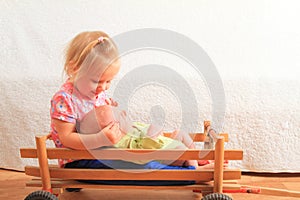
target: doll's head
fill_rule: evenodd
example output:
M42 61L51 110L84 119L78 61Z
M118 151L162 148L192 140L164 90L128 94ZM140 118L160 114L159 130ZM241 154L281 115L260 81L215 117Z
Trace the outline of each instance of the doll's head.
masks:
M80 123L80 128L79 132L82 133L86 133L90 134L92 133L96 133L100 131L111 123L114 122L119 123L119 127L121 131L125 133L129 131L130 130L132 126L132 122L131 121L127 116L125 111L120 110L116 107L115 107L108 105L104 105L95 108L88 113L84 116Z
M108 105L104 105L95 108L95 112L98 124L101 129L105 127L111 123L111 122L115 122L115 120L113 112L112 107Z
M87 134L96 133L100 131L105 127L110 124L110 123L115 121L112 108L108 105L103 105L105 106L99 106L92 110L84 116L80 123L79 129L80 128L79 132Z

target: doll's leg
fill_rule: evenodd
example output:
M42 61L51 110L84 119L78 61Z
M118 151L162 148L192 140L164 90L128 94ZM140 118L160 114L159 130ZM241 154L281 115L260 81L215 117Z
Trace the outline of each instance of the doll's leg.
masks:
M162 164L174 166L194 166L196 167L197 163L194 163L191 165L185 160L177 160L177 158L176 157L172 157L172 158L169 159L171 160L164 160L160 161ZM178 141L177 142L174 138L173 141L172 147L166 148L169 149L177 149L184 150L188 149L182 142Z
M206 161L205 163L202 161L191 160L187 160L183 163L178 161L176 161L171 165L182 166L195 166L196 168L209 169L213 169L214 167L214 162L210 161ZM180 141L187 147L191 149L194 149L195 147L194 143L191 137L187 134L185 134L177 130L172 133L171 137ZM227 168L228 166L228 161L224 161L224 168ZM184 149L184 147L179 147L176 149Z

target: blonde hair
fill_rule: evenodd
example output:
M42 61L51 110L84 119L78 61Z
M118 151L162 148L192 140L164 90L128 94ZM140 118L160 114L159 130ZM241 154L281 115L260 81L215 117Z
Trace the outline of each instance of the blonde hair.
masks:
M74 81L80 72L86 72L90 70L95 70L95 68L99 68L103 73L107 67L111 64L118 59L118 52L117 48L115 44L109 36L105 33L101 31L94 31L92 32L83 32L77 35L69 44L66 49L65 58L64 70L65 74L69 77L70 81Z

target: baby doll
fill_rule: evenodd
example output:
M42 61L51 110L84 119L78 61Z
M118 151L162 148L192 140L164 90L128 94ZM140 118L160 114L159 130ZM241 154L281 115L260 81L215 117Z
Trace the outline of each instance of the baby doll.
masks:
M84 116L80 124L80 133L84 133L86 134L95 132L99 132L102 128L108 125L113 122L118 122L120 129L126 135L113 147L119 148L142 149L185 149L189 148L182 142L178 140L163 136L162 131L153 125L140 122L131 122L126 115L125 111L121 111L114 107L107 105L97 107L93 110ZM194 165L198 165L193 161L176 161L171 163L174 165L179 166ZM141 160L143 161L133 161L139 164L144 164L149 161Z

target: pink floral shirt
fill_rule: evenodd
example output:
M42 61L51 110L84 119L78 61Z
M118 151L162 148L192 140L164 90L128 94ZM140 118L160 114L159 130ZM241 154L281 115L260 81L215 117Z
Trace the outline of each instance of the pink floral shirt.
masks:
M96 100L90 100L79 98L72 92L74 88L72 83L67 81L67 82L63 84L60 90L52 96L51 102L50 115L51 119L56 119L75 124L78 128L79 123L84 116L96 106L105 105L105 100L107 97L105 92L100 93L96 98ZM54 141L56 148L64 148L63 144L61 143L56 130L54 126L53 122L51 122L51 131L50 131L53 142ZM74 160L59 159L59 164L62 168L67 162L71 162Z

